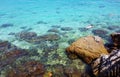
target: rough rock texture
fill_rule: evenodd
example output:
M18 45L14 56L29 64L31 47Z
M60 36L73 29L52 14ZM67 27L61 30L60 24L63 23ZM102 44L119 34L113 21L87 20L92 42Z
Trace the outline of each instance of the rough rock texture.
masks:
M73 54L78 56L83 59L83 61L89 64L90 62L91 64L91 61L99 57L100 57L101 54L108 54L108 53L103 44L103 41L100 37L96 36L86 36L88 37L84 37L79 39L71 44L71 46L69 46L66 50L66 51L69 55Z
M115 33L111 34L111 35L113 42L114 46L118 48L120 48L120 33Z
M46 72L46 71L43 64L40 63L36 61L29 61L31 62L27 62L20 66L16 68L14 68L8 71L7 77L52 77L52 73L50 72Z
M0 55L0 70L1 70L5 67L14 63L16 59L20 58L20 57L28 55L28 51L27 53L26 50L18 49L14 50L13 50L9 52L5 52L4 54Z
M92 69L95 76L100 77L119 77L120 75L120 50L116 50L112 51L109 55L102 55L102 56L91 63Z
M0 51L1 53L8 52L12 50L16 49L18 48L10 43L11 42L5 41L1 41L0 44Z

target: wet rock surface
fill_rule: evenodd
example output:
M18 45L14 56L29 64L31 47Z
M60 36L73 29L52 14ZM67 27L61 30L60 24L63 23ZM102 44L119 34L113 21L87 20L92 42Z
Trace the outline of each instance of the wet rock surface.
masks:
M96 59L96 58L100 57L101 54L108 54L107 50L105 49L103 41L100 37L96 36L86 36L88 37L83 37L72 43L66 50L66 51L70 56L71 54L75 56L75 55L81 57L84 61L84 62L88 63L88 64L92 62L92 60Z

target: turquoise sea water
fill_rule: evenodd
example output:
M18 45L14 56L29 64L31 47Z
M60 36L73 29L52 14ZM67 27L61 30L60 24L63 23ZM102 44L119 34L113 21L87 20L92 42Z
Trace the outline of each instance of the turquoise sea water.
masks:
M69 46L73 41L81 37L89 35L96 35L101 36L104 40L105 38L106 40L110 33L116 32L120 32L120 0L0 0L0 40L4 41L8 41L12 44L23 49L28 49L33 48L38 49L37 51L38 55L37 56L25 57L27 59L32 59L40 61L47 65L48 64L53 65L57 64L70 65L67 62L68 59L65 53L65 48ZM41 43L32 43L27 40L22 38L19 35L20 32L35 32L38 36L42 36L48 34L56 34L60 37L57 41L53 39L52 44L49 40L42 43L43 46L41 46ZM54 47L54 46L57 48L53 48L53 50L49 51L49 47L49 46ZM44 55L43 55L45 52L50 54ZM21 61L24 58L20 58ZM95 31L99 31L98 33ZM46 44L47 46L48 48L46 48ZM52 30L52 31L49 30L53 29ZM42 59L46 58L45 59L45 60ZM57 58L56 56L57 53ZM57 47L56 46L57 43Z

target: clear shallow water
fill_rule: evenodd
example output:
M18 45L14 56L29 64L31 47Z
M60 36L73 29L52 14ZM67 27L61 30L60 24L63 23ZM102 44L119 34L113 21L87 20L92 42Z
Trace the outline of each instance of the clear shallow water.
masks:
M21 48L28 49L32 47L38 49L39 56L32 56L29 58L33 59L38 60L46 64L52 64L50 65L57 64L61 64L66 65L68 59L64 51L67 46L69 46L69 41L78 39L80 37L89 35L93 35L95 34L93 30L105 30L103 31L107 34L105 36L99 35L106 38L110 33L118 31L119 33L120 31L120 1L118 0L110 1L112 0L100 0L102 1L94 0L46 0L1 0L0 3L0 27L1 25L0 29L0 39L8 41L17 46ZM56 41L51 43L49 41L47 42L43 42L46 43L48 47L49 45L54 46L56 42L58 46L56 52L49 52L51 53L46 56L49 56L45 58L49 60L45 61L42 60L44 56L41 55L44 54L44 50L41 48L41 44L34 44L22 39L17 36L17 33L20 33L21 31L28 32L34 32L39 36L47 34L55 33L60 36L60 39ZM60 56L61 59L59 61L57 57L54 61L51 57L51 56L56 53ZM54 29L58 31L58 33L54 32L49 32L50 29ZM64 30L61 28L65 28L66 27L72 28L72 30ZM6 26L8 27L3 26L2 25L5 24L13 24L13 26ZM89 26L91 26L93 27L89 29L85 29ZM116 27L117 25L117 29Z

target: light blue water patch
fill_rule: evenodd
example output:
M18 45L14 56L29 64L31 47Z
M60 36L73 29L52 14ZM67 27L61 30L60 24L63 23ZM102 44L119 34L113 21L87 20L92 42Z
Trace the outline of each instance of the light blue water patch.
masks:
M38 34L45 34L47 30L49 30L50 29L52 25L59 25L62 27L71 27L75 29L76 31L80 26L80 28L84 28L91 25L92 23L94 29L95 28L104 28L108 26L115 25L119 26L120 24L120 13L119 15L120 9L120 1L118 0L110 1L112 0L100 0L102 1L94 0L75 0L77 1L71 0L43 0L16 0L1 0L0 3L0 25L8 23L11 23L15 25L12 27L1 28L0 33L2 35L1 40L4 36L4 39L8 40L9 35L7 35L11 32L17 33L18 32L23 31L19 28L25 26L32 29L31 31L35 31ZM37 23L41 21L47 23L45 24L41 23Z

